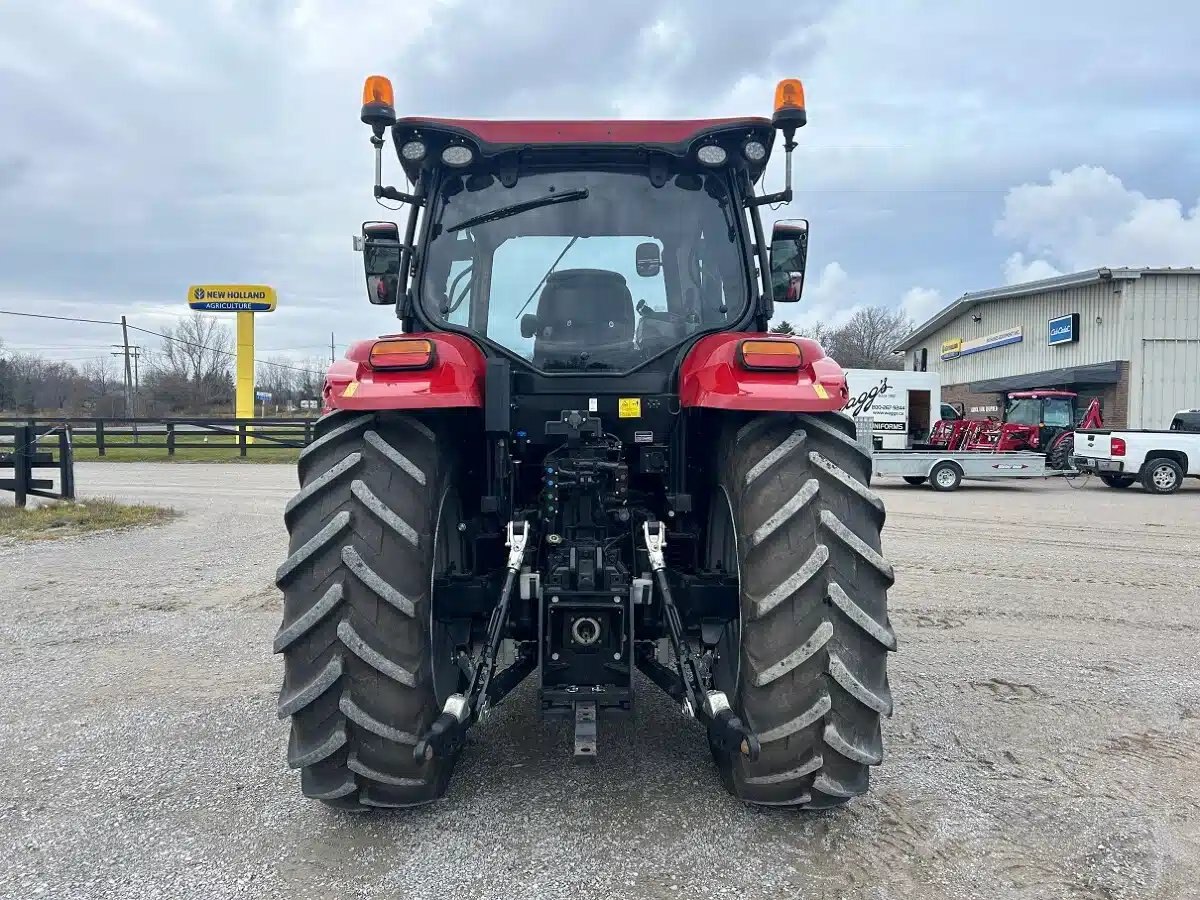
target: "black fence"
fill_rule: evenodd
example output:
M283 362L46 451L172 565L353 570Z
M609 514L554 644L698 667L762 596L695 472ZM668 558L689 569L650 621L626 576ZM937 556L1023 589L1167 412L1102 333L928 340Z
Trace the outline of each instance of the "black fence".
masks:
M236 446L242 458L259 449L302 448L312 441L315 419L275 418L106 418L84 417L50 418L37 417L0 419L0 427L12 427L1 423L21 424L47 434L56 429L67 431L75 449L95 449L99 457L105 457L110 450L165 449L167 456L175 456L176 450L227 451ZM218 435L219 441L205 440Z
M13 491L15 507L25 508L29 496L72 501L75 496L72 441L70 429L62 425L25 424L21 425L0 425L0 490ZM59 489L55 492L53 478L38 478L39 470L57 469L59 474ZM3 477L8 470L12 470L12 477Z

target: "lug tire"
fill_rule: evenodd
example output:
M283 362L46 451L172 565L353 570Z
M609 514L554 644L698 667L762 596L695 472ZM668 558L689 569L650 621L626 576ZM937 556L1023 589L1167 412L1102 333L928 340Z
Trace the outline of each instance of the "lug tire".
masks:
M924 476L903 476L903 480L909 485L918 486L925 484L928 479Z
M286 506L285 518L290 538L288 558L277 572L277 583L284 593L284 618L273 647L284 656L284 680L279 701L279 718L292 718L287 763L300 771L303 794L347 811L416 806L437 800L446 789L454 758L415 763L412 752L417 738L440 712L433 685L430 602L434 544L442 513L451 506L452 463L431 429L412 418L381 419L371 414L335 412L318 421L314 439L298 460L301 489Z
M1047 467L1053 470L1061 471L1071 469L1070 460L1073 450L1073 432L1065 432L1059 435L1051 445L1047 453Z
M723 439L721 485L712 502L725 505L735 531L740 593L736 670L729 666L722 685L737 712L763 741L757 761L712 749L725 786L735 796L753 804L821 809L842 804L868 790L870 767L883 761L881 717L893 711L886 670L887 654L897 646L886 608L886 592L894 581L892 567L881 557L880 532L885 516L882 500L869 489L870 456L855 439L854 421L840 413L821 415L768 415L753 419Z
M1184 474L1182 467L1174 460L1166 457L1157 457L1146 461L1142 470L1141 477L1142 485L1146 491L1158 494L1170 494L1176 492L1182 486Z
M1101 474L1100 479L1106 486L1116 489L1124 489L1130 487L1137 479L1132 476Z

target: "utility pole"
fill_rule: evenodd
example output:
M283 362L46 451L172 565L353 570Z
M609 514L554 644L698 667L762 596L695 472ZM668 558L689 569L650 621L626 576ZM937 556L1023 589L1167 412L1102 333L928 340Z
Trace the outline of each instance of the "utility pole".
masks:
M330 344L330 359L331 365L336 361L335 357L335 353L334 332L331 331Z
M121 324L123 340L124 357L125 387L125 413L127 418L131 416L132 396L132 379L130 353L130 349L126 316L122 314L121 319Z
M139 412L140 391L139 372L138 362L142 348L134 345L131 349L132 353L133 367L133 411L135 418Z
M123 330L125 340L122 345L114 345L114 349L110 356L124 356L125 414L127 418L136 418L138 411L138 403L140 391L138 365L142 348L138 346L129 346L127 330ZM137 443L137 424L133 423L134 442ZM132 378L130 373L132 359Z

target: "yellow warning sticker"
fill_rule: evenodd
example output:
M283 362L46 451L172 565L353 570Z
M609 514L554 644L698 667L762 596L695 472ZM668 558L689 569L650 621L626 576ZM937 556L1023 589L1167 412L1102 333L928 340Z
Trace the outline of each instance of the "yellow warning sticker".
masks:
M619 418L640 418L641 414L641 398L619 398L618 405L618 412Z
M821 399L828 399L828 394L822 384L818 383L814 383L814 390L817 396Z
M347 397L352 397L356 392L359 385L358 381L351 381L346 387L342 396Z

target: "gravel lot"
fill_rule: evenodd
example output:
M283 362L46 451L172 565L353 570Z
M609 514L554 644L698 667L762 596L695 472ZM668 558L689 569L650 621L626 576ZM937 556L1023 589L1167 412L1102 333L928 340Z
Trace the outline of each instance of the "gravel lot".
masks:
M747 809L722 792L700 730L647 685L635 721L602 724L600 762L593 768L572 765L565 726L539 723L528 684L472 734L446 802L415 812L351 818L305 800L284 761L287 726L274 718L280 664L269 652L280 609L271 574L286 553L281 511L295 484L292 467L144 464L78 466L79 493L171 505L185 515L163 527L32 545L0 544L0 760L0 897L532 898L734 896L741 898L1195 898L1200 890L1200 556L1200 488L1163 498L1060 482L968 487L950 496L888 482L880 489L890 510L884 548L898 569L891 614L902 644L891 665L897 713L885 726L889 754L868 797L829 815Z

